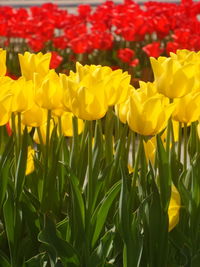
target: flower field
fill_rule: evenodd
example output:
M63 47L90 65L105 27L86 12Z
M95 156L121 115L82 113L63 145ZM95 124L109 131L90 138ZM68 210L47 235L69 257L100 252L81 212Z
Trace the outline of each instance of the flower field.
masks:
M191 0L183 0L178 4L172 3L146 2L141 6L131 0L125 0L123 4L117 5L110 0L92 9L91 5L80 5L77 10L77 14L73 14L52 4L45 4L38 6L31 7L29 10L21 8L17 9L7 6L0 6L0 47L9 51L9 55L7 63L8 71L13 74L20 75L20 70L17 58L17 53L24 53L25 51L45 53L51 51L53 52L51 67L56 68L59 72L64 71L75 70L75 62L78 61L83 64L97 64L106 65L114 68L118 67L129 71L133 78L141 78L146 81L153 78L150 71L149 57L167 56L171 52L176 52L177 49L188 49L198 51L200 50L200 2L194 2Z
M121 5L116 6L111 2L107 2L92 12L88 6L80 6L78 15L72 15L50 4L32 8L29 12L22 9L17 10L7 7L0 7L0 40L5 41L0 50L0 227L0 267L35 267L39 266L88 267L199 267L200 258L200 56L198 27L199 23L197 16L200 11L200 5L191 1L182 1L180 5L147 2L144 10L130 0ZM55 40L59 40L62 45L70 32L77 35L66 41L66 47L56 47ZM44 41L37 49L31 45L30 38L37 42L36 32L38 37ZM91 48L91 36L96 33L95 42L102 38L98 44L103 46ZM87 50L74 50L74 38L80 38L79 49L84 49L85 43ZM53 23L51 29L42 27L44 21ZM86 32L78 32L79 27L85 27ZM59 31L60 36L54 37L55 29ZM24 24L17 24L18 15ZM34 13L39 21L33 23ZM59 58L59 64L55 63L55 56ZM143 23L147 19L153 23ZM104 45L112 40L109 46Z

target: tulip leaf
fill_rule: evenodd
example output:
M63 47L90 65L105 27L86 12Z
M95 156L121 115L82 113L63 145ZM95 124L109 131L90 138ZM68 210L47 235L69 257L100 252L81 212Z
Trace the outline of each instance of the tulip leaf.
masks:
M5 267L11 267L11 265L8 258L7 257L1 250L0 252L0 266Z
M159 176L159 182L161 199L164 210L167 211L169 203L171 192L171 172L169 164L169 158L167 153L164 148L160 135L157 135L157 153L158 161L157 159L158 164Z
M93 252L91 256L89 262L89 266L87 267L100 266L105 266L106 262L106 259L112 251L113 250L113 246L114 232L112 228L111 230L107 231L106 232L102 238L101 237L100 243L96 249Z
M14 241L14 230L15 232L14 225L14 210L13 203L14 203L13 199L9 190L8 191L6 197L6 199L3 206L3 211L5 223L5 227L6 233L8 239L9 247L11 255L12 255L13 251Z
M22 147L21 147L17 163L17 167L15 175L15 196L18 201L20 197L21 196L25 180L26 165L27 159L27 142L28 136L27 129L25 128L23 136L22 145Z
M193 257L191 263L191 267L199 267L200 259L200 251L198 254Z
M77 223L78 227L82 234L83 235L85 227L85 206L84 201L82 195L81 188L80 190L79 182L77 178L70 169L71 168L67 168L68 172L69 172L68 176L72 191L72 200L73 210L75 218L75 223ZM77 232L77 229L76 230Z
M78 256L74 248L66 241L60 238L57 234L55 225L52 221L47 215L45 218L44 229L39 233L38 238L39 241L45 244L48 251L51 256L54 263L54 265L57 261L59 256L63 262L67 264L67 263L71 264L68 266L80 266Z
M45 255L46 256L44 252L40 253L31 258L25 262L25 266L28 267L43 266L44 266L45 259Z
M10 165L11 153L13 149L13 138L11 137L8 142L2 155L0 161L0 210L1 208L5 197L7 186L7 185L9 177Z
M96 222L95 228L92 240L92 247L94 246L99 236L104 225L110 208L113 203L114 200L119 192L121 184L121 182L119 181L109 190L104 198L100 203L94 213L92 217L92 221L93 225L95 220Z

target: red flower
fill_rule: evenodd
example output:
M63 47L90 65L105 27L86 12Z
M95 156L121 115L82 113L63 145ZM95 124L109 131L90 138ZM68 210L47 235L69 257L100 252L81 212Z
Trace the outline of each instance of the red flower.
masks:
M71 39L70 46L73 51L74 52L78 54L80 54L88 52L89 48L88 39L86 35L84 33L84 36L80 36L72 40Z
M63 56L62 58L56 51L52 51L51 54L50 68L52 69L56 69L58 66L59 68L59 66L63 60Z
M33 37L28 39L28 44L30 47L34 52L38 52L42 50L44 46L44 40L42 39L39 38L41 37Z
M12 134L12 131L9 123L6 124L6 129L9 136L13 135Z
M84 19L88 17L90 14L91 10L91 6L86 4L85 5L83 4L84 5L79 5L78 8L78 12L81 18L82 17Z
M135 55L135 53L132 49L126 48L122 49L119 49L117 52L117 56L120 60L121 59L122 62L131 63L132 60Z
M170 52L176 53L177 49L180 49L181 48L179 44L175 42L168 42L166 47L166 51L169 56Z
M67 48L68 44L68 40L64 37L66 36L57 36L59 37L55 37L53 40L53 43L56 49L57 48L59 49L63 49Z
M139 64L139 60L140 59L136 58L135 59L131 61L129 65L133 67L135 67Z
M143 51L150 57L156 57L156 58L160 56L163 52L163 49L160 48L160 42L154 42L152 43L147 45L142 48Z

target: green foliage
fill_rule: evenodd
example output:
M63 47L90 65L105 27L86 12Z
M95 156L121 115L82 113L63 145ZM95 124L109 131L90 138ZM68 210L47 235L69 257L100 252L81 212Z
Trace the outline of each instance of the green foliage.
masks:
M144 138L131 132L126 125L121 124L110 108L105 120L86 123L83 133L78 135L77 120L73 118L74 135L71 139L59 136L55 127L47 144L35 145L34 170L31 174L26 175L26 164L29 144L33 146L32 136L26 130L20 135L14 134L10 137L6 136L4 131L3 139L5 143L1 148L0 163L0 266L11 267L23 266L28 267L43 266L91 267L95 266L100 267L110 266L121 267L150 267L171 266L198 267L200 259L200 160L198 148L199 142L193 125L190 133L189 144L185 149L188 153L188 162L186 170L177 152L177 145L172 142L172 146L165 147L164 143L158 134L156 144L157 148L155 163L147 160L144 147ZM173 230L168 233L169 223L168 212L171 196L171 187L172 183L176 186L181 198L181 203L179 221ZM128 163L133 167L133 173L128 172Z

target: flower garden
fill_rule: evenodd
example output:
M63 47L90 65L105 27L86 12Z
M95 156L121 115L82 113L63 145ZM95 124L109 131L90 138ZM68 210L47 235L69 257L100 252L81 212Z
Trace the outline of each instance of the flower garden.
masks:
M0 115L0 267L35 267L39 266L88 267L122 267L198 267L200 262L200 62L200 21L197 17L200 13L200 3L185 0L178 4L148 2L141 6L129 0L117 6L110 0L94 9L87 5L78 6L78 14L72 14L51 4L45 4L40 7L33 7L28 10L0 6Z

